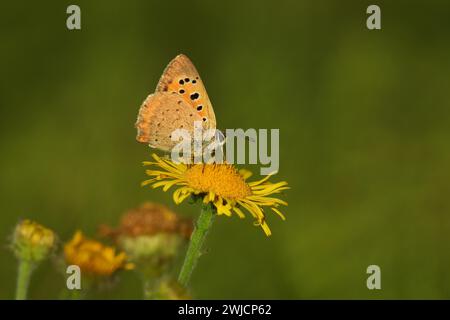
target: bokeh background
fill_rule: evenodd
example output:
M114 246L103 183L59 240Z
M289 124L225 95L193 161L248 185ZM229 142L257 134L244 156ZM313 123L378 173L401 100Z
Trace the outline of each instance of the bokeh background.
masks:
M0 11L0 64L1 68L0 165L0 299L9 299L14 297L16 262L7 244L15 223L26 216L56 230L63 243L78 229L93 237L100 222L115 225L122 213L146 200L163 202L184 216L196 217L199 208L186 204L175 207L169 194L139 187L145 176L140 162L149 158L149 147L136 143L134 124L140 103L154 88L166 64L179 53L186 53L198 67L212 100L220 128L280 128L280 172L273 180L287 180L292 188L283 196L289 202L284 223L275 216L268 217L274 235L268 239L249 219L217 218L207 242L208 253L202 258L191 282L196 298L354 299L359 298L415 299L450 298L450 41L450 3L443 1L375 1L382 9L382 31L369 31L366 27L366 9L373 1L309 1L291 0L262 1L72 1L4 2ZM56 299L66 281L49 260L38 268L31 282L30 299ZM141 284L133 272L124 272L113 289L91 294L91 298L141 299ZM382 290L369 291L366 287L366 268L373 263L382 267ZM66 7L78 3L82 12L82 31L66 30Z

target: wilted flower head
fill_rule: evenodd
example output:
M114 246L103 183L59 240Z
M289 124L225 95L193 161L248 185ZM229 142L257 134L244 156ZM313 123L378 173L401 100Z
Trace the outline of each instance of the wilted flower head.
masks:
M77 231L71 240L64 245L64 255L67 264L75 265L79 266L83 273L93 276L110 276L118 270L123 269L132 269L133 265L127 262L127 255L123 252L116 253L116 249L113 247L107 246L95 240L84 237L81 231Z
M142 186L149 185L154 188L162 187L164 192L174 186L178 187L173 194L174 203L179 204L190 196L195 195L202 197L204 204L211 203L216 209L218 215L231 216L233 212L241 218L245 217L242 208L250 212L256 220L255 224L261 227L267 236L271 235L271 231L266 221L265 208L270 209L284 220L285 218L278 208L281 205L287 205L287 202L272 196L290 188L285 181L274 183L269 182L270 175L258 181L246 182L251 175L251 171L243 170L238 170L230 164L198 164L188 165L181 163L175 163L168 159L152 154L154 161L144 162L144 165L152 167L145 172L151 178L143 182Z
M107 236L118 237L124 236L131 237L137 237L145 235L150 236L162 233L177 234L185 238L189 239L192 229L192 222L188 219L183 219L165 206L156 203L146 202L139 207L131 209L123 215L119 227L115 230L105 226L100 226L100 233Z
M169 266L173 259L179 252L180 248L186 243L189 238L192 231L192 224L191 220L182 218L163 205L147 202L139 207L130 210L123 215L119 226L116 230L106 226L101 226L99 231L102 235L112 237L121 249L123 249L140 270L149 275L158 275Z
M15 254L18 258L34 262L39 262L46 258L54 248L56 243L56 234L51 230L33 221L27 219L21 221L15 228L12 245Z

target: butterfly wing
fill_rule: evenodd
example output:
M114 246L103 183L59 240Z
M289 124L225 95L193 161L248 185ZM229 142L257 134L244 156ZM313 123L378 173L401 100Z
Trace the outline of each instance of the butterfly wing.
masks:
M180 54L171 61L163 72L156 89L156 93L175 93L183 98L183 99L193 110L205 124L206 129L216 129L216 121L214 111L203 83L195 67L188 57L182 54Z
M138 142L145 143L152 147L165 151L169 151L179 142L171 140L172 132L177 129L186 129L193 138L194 130L194 121L202 121L202 117L193 110L191 106L180 95L166 92L157 92L148 96L141 106L139 112L137 121L135 125L138 132L136 138Z

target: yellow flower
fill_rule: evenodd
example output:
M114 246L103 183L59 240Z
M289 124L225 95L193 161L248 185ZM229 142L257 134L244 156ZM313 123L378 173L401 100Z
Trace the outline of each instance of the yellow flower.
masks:
M277 214L284 220L285 216L277 209L281 205L288 205L285 201L270 196L289 188L285 182L272 183L268 181L270 175L258 181L250 182L245 181L252 175L250 171L242 170L238 171L234 166L227 164L198 164L188 165L181 163L176 163L153 154L152 158L156 161L144 162L144 165L152 166L152 169L146 170L146 174L152 178L143 182L143 186L150 185L154 188L162 187L165 192L173 186L179 187L173 193L174 203L179 204L191 195L197 195L202 197L204 203L212 203L217 210L217 214L231 216L233 212L241 218L246 217L240 208L245 208L256 220L255 224L261 226L267 236L272 235L267 223L264 208L269 208Z
M56 240L55 232L31 220L25 219L18 224L15 229L13 243L14 250L17 257L23 259L38 262L46 258L55 246Z
M114 247L106 246L99 242L85 237L84 236L81 231L77 231L74 236L64 247L64 252L66 263L79 266L82 271L90 275L109 276L120 269L132 269L133 265L127 262L126 254L123 252L116 254Z

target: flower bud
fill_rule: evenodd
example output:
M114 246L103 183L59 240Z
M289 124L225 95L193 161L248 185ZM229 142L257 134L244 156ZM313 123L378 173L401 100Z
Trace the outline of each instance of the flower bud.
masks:
M12 243L14 252L17 258L27 260L33 262L39 262L47 258L53 249L54 249L56 241L56 234L51 230L33 221L27 219L20 222L15 229Z
M172 279L163 278L157 285L155 289L155 300L188 300L192 299L191 295L188 293L187 289L181 286L176 280Z

